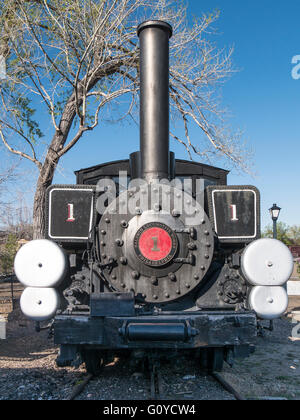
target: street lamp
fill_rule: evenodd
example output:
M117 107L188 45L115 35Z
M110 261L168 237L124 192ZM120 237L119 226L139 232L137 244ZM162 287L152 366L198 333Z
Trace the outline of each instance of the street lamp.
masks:
M273 238L276 239L277 239L277 228L276 223L277 225L277 220L279 216L281 210L280 206L279 208L276 204L273 204L273 205L269 210L271 216L273 221Z

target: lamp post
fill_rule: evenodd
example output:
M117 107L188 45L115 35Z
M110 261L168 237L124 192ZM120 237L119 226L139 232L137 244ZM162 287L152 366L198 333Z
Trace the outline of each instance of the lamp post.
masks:
M279 208L276 204L273 204L273 205L269 210L271 217L273 221L273 238L276 239L277 239L277 220L279 216L281 210L280 206Z

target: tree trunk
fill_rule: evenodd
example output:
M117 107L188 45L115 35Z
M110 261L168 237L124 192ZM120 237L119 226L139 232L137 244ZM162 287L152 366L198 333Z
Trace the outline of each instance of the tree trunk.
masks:
M38 178L34 199L33 214L33 239L41 239L45 238L46 230L45 232L46 220L45 208L46 198L46 190L52 183L57 162L54 164L44 164ZM45 176L47 173L47 177Z
M45 221L45 208L46 190L52 183L56 167L62 154L61 152L66 142L73 122L76 115L76 99L75 92L73 92L66 104L59 123L59 129L54 135L48 149L46 157L38 178L34 200L33 219L33 239L45 238ZM117 69L126 64L127 61L132 64L132 56L116 63L112 62L108 66L101 69L94 76L84 90L79 87L78 90L78 108L82 105L83 95L90 91L97 83L101 79L115 73ZM81 137L82 132L79 132L79 135L76 141ZM80 81L79 86L82 85Z
M74 92L69 99L66 105L60 121L59 130L54 135L47 151L46 157L38 178L34 200L33 217L33 239L38 239L45 238L45 221L45 210L46 190L52 183L56 167L61 156L59 153L62 149L66 141L73 121L76 114L75 107Z

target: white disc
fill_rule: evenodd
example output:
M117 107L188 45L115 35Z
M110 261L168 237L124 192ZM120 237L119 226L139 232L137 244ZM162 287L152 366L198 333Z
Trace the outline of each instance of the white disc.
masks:
M288 306L288 296L286 290L282 287L277 287L255 286L251 291L249 297L249 301L251 309L253 309L260 318L270 320L278 318L285 312Z
M58 292L52 288L46 288L26 287L21 296L20 303L21 309L25 316L35 321L42 321L47 320L53 318L59 306L60 301Z
M288 247L278 240L267 238L263 238L252 242L250 245L248 245L242 255L241 262L242 271L249 283L255 286L280 286L286 283L292 274L294 264L292 255Z
M61 248L55 243L49 240L42 239L40 240L33 240L22 246L15 257L14 268L16 276L23 285L31 287L49 287L58 286L65 276L67 268L67 259L65 254Z

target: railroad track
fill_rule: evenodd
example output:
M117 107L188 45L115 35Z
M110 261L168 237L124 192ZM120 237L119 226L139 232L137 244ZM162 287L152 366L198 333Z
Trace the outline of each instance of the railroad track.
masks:
M216 372L212 372L211 375L226 391L230 393L234 396L236 400L247 400L227 381L226 380L221 374Z
M161 374L159 368L159 364L155 363L151 366L150 373L150 395L149 400L157 401L158 400L164 400L163 383ZM224 390L232 394L235 400L246 400L221 374L216 372L213 372L208 375L213 378L216 382L222 386ZM83 380L80 384L75 385L70 394L67 400L73 400L80 395L91 380L95 378L92 374L88 374Z

